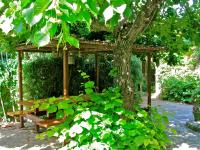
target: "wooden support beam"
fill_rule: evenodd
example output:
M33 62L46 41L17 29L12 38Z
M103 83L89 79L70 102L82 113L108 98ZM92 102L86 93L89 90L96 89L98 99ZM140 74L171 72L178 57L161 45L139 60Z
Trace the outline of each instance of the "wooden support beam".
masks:
M19 93L19 101L23 102L23 90L22 75L22 57L23 51L19 51L18 54L18 79ZM24 120L23 116L20 116L20 127L23 128L24 126ZM23 111L23 105L20 105L20 111Z
M69 96L69 70L68 57L69 53L68 50L63 50L63 94L65 98Z
M96 53L95 56L95 65L96 79L96 89L98 93L99 91L99 70L100 72L99 67L99 63L100 59L98 53Z
M151 107L151 53L148 53L147 58L147 101L148 107Z

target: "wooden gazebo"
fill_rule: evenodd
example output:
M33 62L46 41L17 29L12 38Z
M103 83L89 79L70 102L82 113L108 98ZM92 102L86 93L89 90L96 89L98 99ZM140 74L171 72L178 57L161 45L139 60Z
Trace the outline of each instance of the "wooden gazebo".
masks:
M60 51L64 52L63 53L63 93L64 97L68 97L69 95L69 68L68 59L69 53L88 53L95 54L96 64L95 62L96 78L96 86L98 90L99 84L99 57L98 53L112 53L116 46L116 44L106 42L98 41L89 41L81 40L80 43L80 48L76 48L72 46L68 45L60 45L58 49L57 46L57 41L55 40L49 44L43 47L38 48L32 45L21 44L16 47L16 48L18 52L18 68L19 88L19 101L23 102L23 95L22 74L22 56L24 52L37 52L50 53ZM164 48L162 47L149 46L139 45L133 45L133 52L138 53L146 53L148 57L147 62L147 96L148 106L151 106L151 57L152 53L164 50ZM23 117L20 117L20 126L24 128L24 124ZM23 111L23 105L20 105L20 110Z

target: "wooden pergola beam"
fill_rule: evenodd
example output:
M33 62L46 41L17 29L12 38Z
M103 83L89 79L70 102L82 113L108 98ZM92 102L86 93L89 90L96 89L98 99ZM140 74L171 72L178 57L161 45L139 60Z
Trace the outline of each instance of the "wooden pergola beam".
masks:
M104 42L96 41L80 41L80 48L76 48L72 46L68 45L66 45L67 50L70 52L77 52L90 53L103 52L112 53L115 48L116 48L116 44ZM65 46L64 45L60 45L59 49L57 49L57 41L52 41L51 43L43 47L38 48L32 45L21 44L16 47L16 48L18 51L31 52L50 52L59 50L63 50L63 49ZM164 47L147 46L143 45L137 45L135 44L131 47L133 48L133 52L140 53L146 53L150 52L161 51L165 49Z

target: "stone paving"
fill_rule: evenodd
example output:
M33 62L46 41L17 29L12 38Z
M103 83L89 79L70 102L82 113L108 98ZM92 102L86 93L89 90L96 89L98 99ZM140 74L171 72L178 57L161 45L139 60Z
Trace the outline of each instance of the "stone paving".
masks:
M36 139L36 134L34 128L35 127L31 124L27 124L26 122L26 127L24 128L19 128L19 124L15 124L10 127L5 128L1 128L0 126L0 150L51 150L56 149L57 144L55 143L56 139L40 140Z
M200 132L195 132L190 129L186 127L186 122L190 120L193 120L192 108L193 106L191 105L176 103L164 101L157 100L153 100L152 102L153 106L154 106L158 107L159 111L163 112L166 111L170 113L169 118L170 122L170 126L174 128L177 132L177 134L175 135L169 135L172 140L175 143L167 149L172 150L200 150Z
M170 150L200 150L200 132L195 132L189 129L185 126L186 122L193 119L192 110L192 105L190 105L175 103L157 100L153 100L152 102L153 106L159 107L158 108L160 112L162 112L166 111L170 112L171 115L169 116L170 122L170 126L174 127L177 131L177 135L169 135L173 142L175 143L167 149ZM6 128L0 128L0 150L52 150L57 148L58 144L55 144L56 139L46 140L39 140L35 139L36 134L34 130L34 126L29 126L31 125L26 126L26 128L21 129L20 130L18 125L14 125L14 126Z

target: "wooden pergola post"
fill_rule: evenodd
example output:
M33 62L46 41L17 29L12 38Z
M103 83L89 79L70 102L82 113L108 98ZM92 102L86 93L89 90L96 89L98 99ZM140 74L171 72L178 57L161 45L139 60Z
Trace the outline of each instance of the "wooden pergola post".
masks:
M63 50L63 94L65 98L69 96L69 70L68 57L69 53L68 50Z
M95 65L96 79L96 89L98 93L99 91L99 56L97 52L95 55Z
M22 75L22 57L23 51L19 51L18 54L18 79L19 93L19 101L23 102L23 90ZM23 128L24 126L24 120L23 116L20 116L20 127ZM23 105L20 105L20 111L23 111Z
M147 58L147 101L148 107L151 107L151 53L148 53Z

